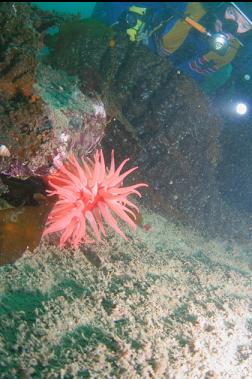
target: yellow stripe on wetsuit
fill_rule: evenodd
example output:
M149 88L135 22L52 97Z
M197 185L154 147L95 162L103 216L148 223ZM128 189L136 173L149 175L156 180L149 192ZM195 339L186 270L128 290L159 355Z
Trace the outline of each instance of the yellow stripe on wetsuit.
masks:
M167 34L162 37L162 47L169 53L174 53L183 43L192 27L184 20L180 19L175 24ZM201 3L197 2L192 2L188 4L188 5L184 14L189 16L197 21L205 15L206 11Z

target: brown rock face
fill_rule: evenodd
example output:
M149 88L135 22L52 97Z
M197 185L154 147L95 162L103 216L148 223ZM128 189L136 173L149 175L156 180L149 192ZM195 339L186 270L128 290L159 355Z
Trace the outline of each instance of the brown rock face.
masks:
M117 158L122 159L126 156L132 157L139 165L142 179L151 184L147 203L176 220L206 229L216 230L215 226L210 226L217 217L224 226L225 218L221 213L222 204L215 178L215 173L220 157L220 149L218 141L220 122L211 110L206 98L192 81L182 74L166 60L153 54L144 47L130 42L122 35L113 36L112 43L109 28L105 34L104 26L97 23L78 21L74 28L74 34L70 35L71 24L66 24L55 39L50 42L51 50L49 61L55 67L63 69L70 73L78 76L87 92L98 91L105 105L108 121L103 146L109 151L114 146ZM68 49L61 49L67 43ZM96 39L92 38L96 32Z

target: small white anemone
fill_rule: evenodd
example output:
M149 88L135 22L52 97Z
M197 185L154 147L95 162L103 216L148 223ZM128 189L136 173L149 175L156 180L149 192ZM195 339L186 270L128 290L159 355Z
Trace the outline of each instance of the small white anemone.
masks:
M0 145L0 156L3 157L10 157L11 154L10 153L9 149L4 145Z

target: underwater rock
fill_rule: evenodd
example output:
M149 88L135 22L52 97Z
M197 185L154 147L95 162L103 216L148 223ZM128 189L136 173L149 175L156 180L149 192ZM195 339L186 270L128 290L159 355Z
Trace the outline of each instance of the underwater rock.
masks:
M14 177L6 176L0 173L0 179L4 187L2 189L2 194L0 198L8 204L9 204L9 207L16 207L26 205L31 206L35 206L39 204L34 197L38 193L45 197L46 195L46 188L45 181L40 177L33 177L25 179L21 179ZM2 208L0 203L0 210L6 208L6 206L2 206Z
M9 154L0 154L0 173L7 175L24 178L34 175L47 175L53 168L55 163L57 167L69 151L83 155L89 154L99 142L102 137L106 121L106 116L102 102L94 95L85 95L81 89L81 85L76 78L69 78L67 74L55 71L51 67L38 64L41 58L40 54L46 29L53 25L57 25L63 18L54 13L44 12L26 3L0 3L0 26L3 31L1 35L0 70L0 115L1 119L0 132L0 146Z
M102 102L93 96L92 98L85 95L79 88L77 77L70 77L62 71L40 64L36 70L36 82L33 86L37 99L34 103L26 104L26 109L22 112L21 107L22 101L18 103L19 109L14 112L5 112L9 122L9 128L4 127L1 133L1 138L10 151L10 157L0 158L0 171L6 175L26 177L33 175L45 175L52 171L63 161L67 154L71 151L77 154L85 155L90 154L102 138L106 122L106 114ZM20 129L18 132L16 125L12 128L17 118Z
M54 43L51 42L48 60L54 67L63 69L72 74L77 75L84 87L88 85L88 76L97 79L90 84L100 93L110 121L102 145L109 150L113 147L119 152L119 160L128 155L134 157L152 189L153 196L149 203L160 209L173 209L172 214L180 215L180 219L202 219L206 224L209 220L209 200L219 202L214 174L220 155L220 147L218 143L220 121L212 113L206 98L194 82L174 67L168 60L153 54L144 45L131 43L123 33L115 34L113 48L109 42L109 32L102 40L102 34L94 40L93 35L97 30L97 24L83 22L76 25L66 24L54 38ZM88 68L85 77L83 68ZM61 49L67 43L68 49ZM156 201L157 195L162 201ZM71 27L74 32L70 33Z
M34 75L37 63L37 56L44 43L44 33L49 27L60 22L61 17L53 13L42 11L24 2L1 2L0 7L0 26L1 34L0 41L1 45L0 56L0 96L1 100L12 99L19 95L29 98L33 97L33 91Z
M64 72L60 70L53 70L50 66L40 65L37 74L37 82L34 86L46 105L48 119L56 139L61 142L59 154L55 159L64 158L69 151L73 152L76 154L87 155L92 152L102 138L106 124L106 113L102 101L96 96L87 96L80 89L80 83L77 77L70 77Z
M24 3L4 2L0 6L0 18L1 40L0 63L0 72L1 76L0 81L0 93L1 101L5 99L9 100L20 94L25 97L29 97L32 96L32 87L34 80L34 74L36 66L36 54L42 46L42 40L40 35L34 28L32 20L32 11L31 7Z
M46 43L50 50L50 55L46 61L55 68L63 69L70 75L78 75L82 83L83 88L87 90L96 90L100 88L100 83L105 79L101 74L101 69L103 65L103 59L109 46L110 42L113 38L114 34L113 30L99 21L86 19L82 20L77 18L68 22L60 24L59 33L52 35L48 35L46 38Z
M78 77L86 93L99 92L107 113L108 123L102 145L105 152L114 148L119 160L130 155L139 165L138 180L148 182L150 188L146 197L148 206L155 209L176 221L195 227L203 232L214 234L223 233L244 234L241 230L240 215L236 214L230 217L231 211L224 203L218 187L216 173L221 157L221 145L219 139L220 129L222 124L207 98L194 81L183 74L167 59L158 56L149 51L146 46L129 42L126 33L116 32L106 26L96 22L84 20L74 25L74 33L70 34L73 24L67 23L59 29L59 33L51 38L49 46L49 55L47 61L52 65ZM107 30L102 35L101 30ZM231 222L227 225L227 218Z

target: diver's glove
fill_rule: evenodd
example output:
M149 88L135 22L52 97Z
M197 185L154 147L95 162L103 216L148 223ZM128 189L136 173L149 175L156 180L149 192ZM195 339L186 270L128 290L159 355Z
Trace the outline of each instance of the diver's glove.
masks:
M201 81L205 77L209 75L214 73L232 62L236 55L239 50L240 46L239 41L233 40L225 54L221 55L214 51L210 51L200 56L195 57L190 60L179 65L178 66L184 73L190 76L197 81Z

